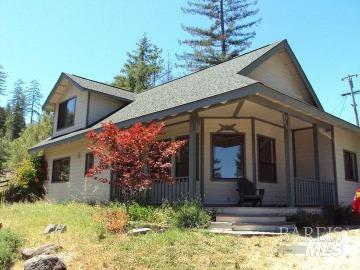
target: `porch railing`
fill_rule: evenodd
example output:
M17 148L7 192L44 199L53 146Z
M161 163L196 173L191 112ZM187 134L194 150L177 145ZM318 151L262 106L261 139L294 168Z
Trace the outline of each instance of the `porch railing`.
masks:
M112 186L111 191L111 200L116 201L122 202L132 200L154 204L161 204L163 201L176 202L187 198L189 193L189 177L176 177L173 183L168 183L161 181L157 182L150 188L146 190L138 192L134 192L130 193L122 190L116 186Z
M187 198L189 194L189 177L176 177L173 183L166 183L162 181L156 183L148 190L147 195L148 202L152 204L161 204L165 200L171 202L175 202Z
M304 178L300 178L296 177L294 181L295 193L295 205L300 206L328 206L336 204L336 194L335 183L331 182L326 179L322 179L320 182L315 179Z

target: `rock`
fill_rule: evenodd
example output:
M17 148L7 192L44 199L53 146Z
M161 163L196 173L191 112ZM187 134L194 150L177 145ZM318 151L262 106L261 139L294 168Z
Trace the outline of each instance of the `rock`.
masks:
M21 250L22 257L25 259L27 259L31 258L35 256L42 255L47 255L52 254L62 249L62 247L58 245L53 243L49 243L35 248L25 248Z
M49 224L44 230L44 234L48 234L57 232L62 233L65 231L66 231L66 225L60 224Z
M134 235L145 234L149 232L150 231L152 230L149 228L136 228L138 229L133 229L128 232L129 235Z
M61 259L54 255L40 255L32 258L24 262L24 270L66 270L66 266Z

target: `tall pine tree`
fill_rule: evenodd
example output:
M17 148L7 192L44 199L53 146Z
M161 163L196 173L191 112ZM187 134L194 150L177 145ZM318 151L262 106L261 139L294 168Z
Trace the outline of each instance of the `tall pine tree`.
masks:
M25 118L27 109L26 96L24 86L25 83L20 79L15 82L14 86L14 90L12 93L12 97L10 103L10 111L5 123L6 129L6 133L7 137L11 140L15 139L19 137L21 132L26 126Z
M155 45L151 43L145 33L137 44L137 49L132 52L127 54L128 58L120 74L114 77L113 85L123 88L127 89L133 92L141 92L155 85L159 79L163 68L163 60L161 56L162 50Z
M35 116L39 116L41 111L41 103L42 95L40 90L40 86L37 80L31 80L30 85L27 90L27 101L28 107L27 105L27 110L30 114L30 123L32 124Z
M211 25L207 28L188 26L182 26L184 30L190 34L193 38L180 41L181 44L190 46L192 51L183 53L182 55L177 55L178 59L182 61L181 67L185 67L191 71L199 70L208 66L220 63L239 55L244 50L250 47L253 39L256 34L254 27L261 19L255 17L259 10L256 6L257 1L249 0L195 0L188 2L188 7L181 9L184 13L189 14L205 16L211 21Z
M5 95L6 89L6 82L7 74L6 74L2 65L0 65L0 95Z
M5 133L5 124L7 116L7 112L6 112L5 108L0 106L0 136L2 137Z

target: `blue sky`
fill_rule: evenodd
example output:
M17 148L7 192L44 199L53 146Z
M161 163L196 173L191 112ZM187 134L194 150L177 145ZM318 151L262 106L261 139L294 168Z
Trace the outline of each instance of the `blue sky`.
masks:
M4 66L8 75L8 93L12 88L13 84L19 77L28 82L36 78L40 83L44 97L48 94L62 71L68 72L100 81L109 82L120 70L126 58L126 52L132 50L140 37L145 31L153 42L163 49L165 55L183 51L183 47L178 44L178 40L187 36L181 29L181 24L192 25L204 24L204 20L198 17L182 14L180 8L187 1L177 0L109 0L105 1L65 0L61 1L49 0L20 1L16 0L0 0L0 64ZM258 4L262 21L257 28L257 35L253 42L251 49L287 38L326 111L332 113L354 123L353 111L350 105L350 97L346 101L345 106L340 94L348 89L348 85L340 80L347 73L360 73L360 1L354 0L335 1L317 0L290 1L286 0L260 0ZM354 81L355 88L360 90L360 77ZM0 104L4 105L7 98L0 97Z

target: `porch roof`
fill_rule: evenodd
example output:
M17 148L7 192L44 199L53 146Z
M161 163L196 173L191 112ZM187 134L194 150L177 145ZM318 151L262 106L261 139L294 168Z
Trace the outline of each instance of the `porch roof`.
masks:
M117 118L109 117L102 121L112 121L122 127L126 127L137 122L149 122L157 119L161 119L172 115L176 115L218 104L222 102L244 98L248 98L251 100L280 111L286 112L293 116L313 122L320 122L321 124L336 125L345 128L354 132L360 135L360 128L352 124L330 114L320 110L304 102L288 96L261 83L253 83L253 84L217 95L202 99L195 102L189 103L141 116L130 118L123 116ZM34 152L46 148L50 146L74 141L84 137L87 132L92 129L99 130L101 127L100 123L86 129L80 130L55 138L49 138L32 147L29 151Z

